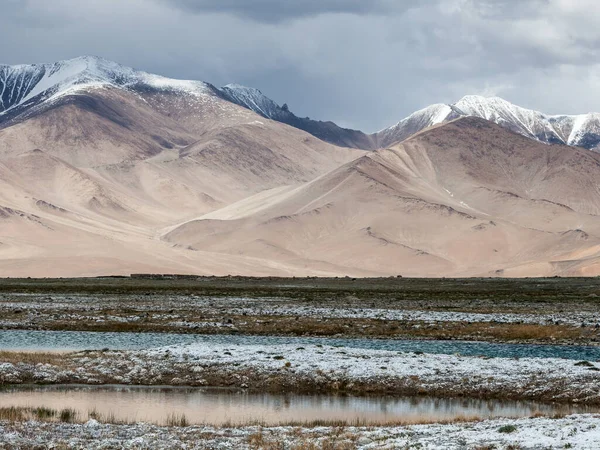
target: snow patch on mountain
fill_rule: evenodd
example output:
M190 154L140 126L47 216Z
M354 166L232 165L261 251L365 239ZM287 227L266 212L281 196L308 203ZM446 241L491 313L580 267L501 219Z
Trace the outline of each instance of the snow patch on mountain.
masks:
M377 141L384 145L382 146L387 146L405 139L424 129L447 121L451 118L455 118L455 113L452 105L440 104L434 104L415 112L395 125L387 129L382 130L375 134Z
M258 89L244 86L237 84L229 84L219 89L228 100L245 107L267 118L275 120L280 120L292 115L286 109L281 107L276 103L265 95Z
M586 146L585 141L590 139L591 135L595 135L596 139L600 141L600 113L590 113L585 115L571 116L565 116L561 119L571 124L569 134L567 140L567 145L579 145Z
M394 129L400 129L408 123L418 123L428 127L444 122L452 112L452 108L448 105L444 104L434 104L417 111L401 121L393 127L381 131L386 131Z
M431 121L431 125L435 125L441 123L452 113L452 108L448 105L443 104L439 105L436 105L435 109L432 112L430 120Z

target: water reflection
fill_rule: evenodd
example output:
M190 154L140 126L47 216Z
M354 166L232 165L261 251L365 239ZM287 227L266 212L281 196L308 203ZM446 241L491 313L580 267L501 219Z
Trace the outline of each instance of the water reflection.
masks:
M72 408L78 411L81 419L86 419L90 410L106 417L112 414L116 420L164 423L169 415L185 415L190 423L220 425L231 423L259 422L270 425L293 422L336 421L382 423L436 421L445 421L463 417L489 418L498 417L525 417L541 413L547 415L598 412L598 408L568 405L551 405L532 402L462 399L363 397L252 394L245 392L216 389L163 387L94 386L33 386L29 387L10 387L0 391L0 405L23 407Z

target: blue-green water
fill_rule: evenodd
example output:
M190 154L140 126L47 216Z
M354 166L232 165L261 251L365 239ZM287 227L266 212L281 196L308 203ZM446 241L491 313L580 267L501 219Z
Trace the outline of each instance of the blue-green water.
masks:
M239 345L261 345L265 346L286 344L295 345L318 345L405 352L418 352L440 354L459 354L467 356L476 356L518 358L528 357L543 358L558 358L595 361L600 360L600 347L591 346L563 345L502 344L479 342L424 340L356 339L316 338L233 335L205 335L162 333L94 332L62 331L0 330L0 350L47 351L65 351L102 349L107 348L117 350L136 350L178 344L196 343L200 342Z

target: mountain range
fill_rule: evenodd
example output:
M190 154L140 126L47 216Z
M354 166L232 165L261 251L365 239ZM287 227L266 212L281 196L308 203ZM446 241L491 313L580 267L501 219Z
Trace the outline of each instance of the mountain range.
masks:
M467 96L452 105L434 104L373 135L294 115L286 105L280 106L255 89L233 84L218 88L206 82L175 80L135 70L101 58L85 57L49 64L0 66L0 276L82 276L147 272L208 274L354 276L507 276L600 275L600 114L552 116L521 108L496 97Z

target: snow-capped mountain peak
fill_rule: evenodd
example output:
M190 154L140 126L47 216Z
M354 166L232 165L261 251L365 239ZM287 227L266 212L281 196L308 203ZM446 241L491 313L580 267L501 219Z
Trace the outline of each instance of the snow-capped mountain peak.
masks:
M235 84L230 84L219 89L210 84L199 81L181 80L172 79L140 71L102 58L91 56L85 56L53 63L10 66L0 64L0 125L28 117L52 105L59 99L68 95L84 93L92 89L113 88L125 90L144 95L148 90L167 91L178 96L202 97L202 102L219 98L251 110L267 118L287 124L305 131L323 140L341 146L374 149L375 143L373 138L359 131L341 128L331 122L322 122L296 116L284 105L280 106L257 89Z
M547 143L558 143L600 150L600 113L592 113L581 115L547 115L541 112L520 107L498 97L486 97L478 95L467 95L452 104L434 104L413 113L393 126L372 135L367 135L359 131L340 128L332 122L324 122L298 117L290 111L285 104L281 106L257 89L236 84L229 84L219 89L202 81L178 80L143 72L96 56L83 56L77 58L46 64L18 65L14 66L0 65L0 123L7 123L19 117L41 110L61 97L94 89L111 87L141 93L149 90L168 91L183 95L206 98L217 97L252 110L266 118L281 122L306 131L323 140L337 145L368 149L387 147L406 139L426 128L466 116L479 117L493 122L532 139Z
M39 102L47 101L78 90L100 87L112 86L124 88L140 84L159 89L171 89L184 90L198 94L207 93L210 89L206 83L194 81L175 80L136 70L102 58L91 56L85 56L47 64L15 65L17 66L0 65L0 115L20 106L23 106L39 96Z
M23 104L40 94L51 91L51 95L57 95L75 86L107 83L132 76L133 70L100 58L85 56L49 64L41 64L10 66L0 66L0 112L4 112Z
M472 116L486 119L520 134L545 143L561 143L569 145L580 146L590 149L596 149L600 143L600 114L594 113L576 116L563 115L559 116L550 116L541 112L520 107L509 102L499 97L487 97L476 95L466 95L454 104L436 104L415 112L395 125L377 133L376 138L379 146L386 147L409 137L422 129L463 116Z
M472 95L463 97L463 98L453 105L466 115L479 117L496 123L531 138L547 142L560 142L564 140L548 122L548 117L540 112L523 108L513 104L499 97L486 97Z
M525 109L515 105L499 97L486 97L478 95L467 95L452 105L469 115L476 115L489 120L499 115L503 115L524 116L532 114L543 115L535 111Z

